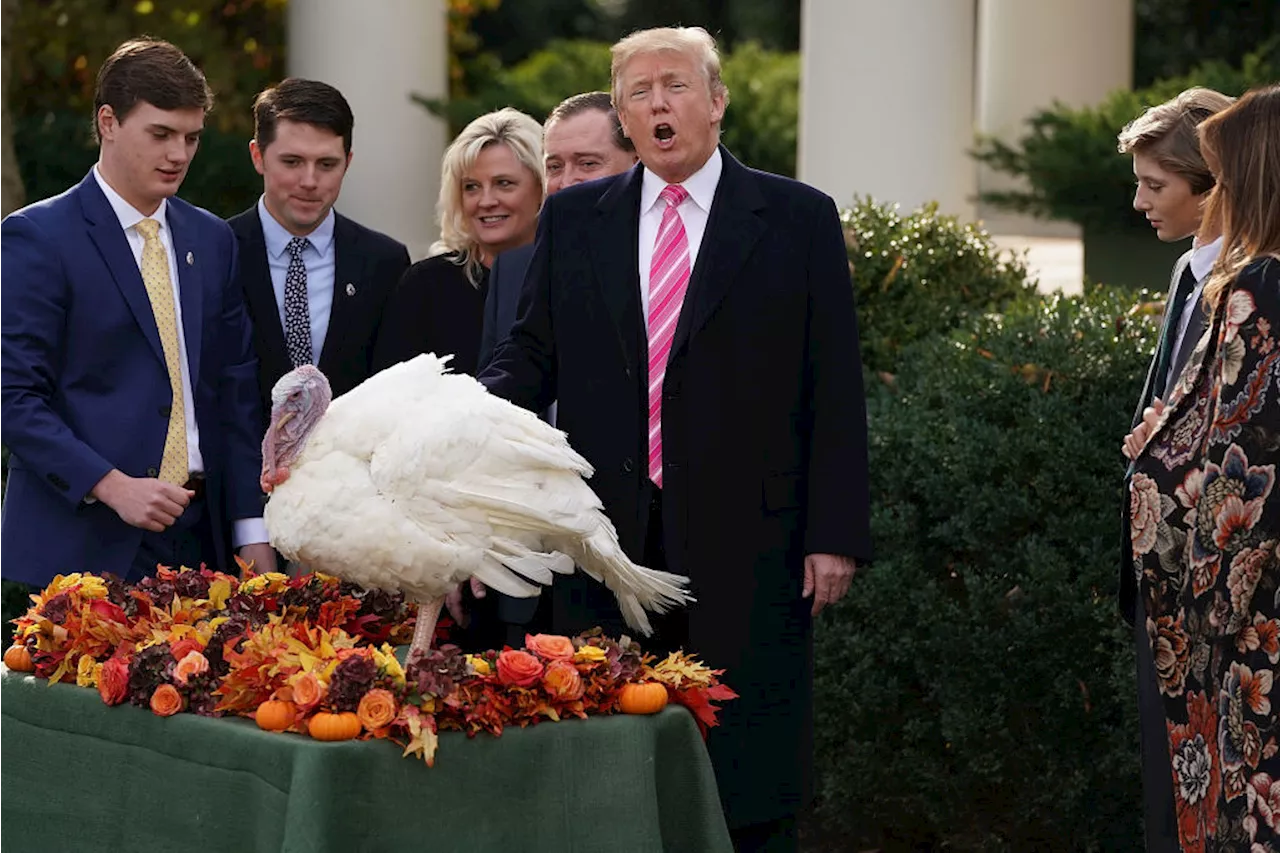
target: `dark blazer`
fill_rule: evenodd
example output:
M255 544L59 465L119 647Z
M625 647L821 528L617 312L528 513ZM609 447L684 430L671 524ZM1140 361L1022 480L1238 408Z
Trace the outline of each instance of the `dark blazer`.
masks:
M499 254L494 260L490 270L489 289L484 306L484 314L478 359L481 370L490 362L499 344L504 340L515 322L518 302L534 248L533 243Z
M388 303L387 318L382 327L374 350L374 370L380 370L428 352L441 356L452 355L449 367L454 372L475 376L485 300L488 286L489 270L484 269L477 284L471 284L464 267L456 263L458 254L448 253L427 258L414 264L404 273Z
M1142 414L1155 397L1165 397L1167 376L1156 376L1161 351L1168 336L1177 336L1177 330L1171 327L1172 307L1175 303L1180 282L1189 265L1194 250L1187 250L1174 265L1155 351L1148 368L1142 391L1131 422L1131 430L1142 421ZM1133 561L1130 520L1130 483L1134 467L1130 463L1124 477L1121 512L1120 572L1118 583L1120 610L1127 622L1133 624L1135 613L1136 579ZM1185 337L1194 343L1203 332L1204 318L1199 314L1198 326L1189 325ZM1189 305L1183 310L1192 310L1193 306ZM1192 324L1198 319L1193 317Z
M334 245L335 255L334 295L328 327L317 367L327 376L336 397L350 390L372 375L372 352L389 296L410 261L405 245L335 213ZM228 221L241 247L239 279L254 330L254 345L259 361L259 381L264 417L270 417L270 389L291 367L269 269L262 225L256 205Z
M731 826L794 814L812 796L812 602L801 597L804 555L819 552L870 558L865 409L853 293L841 225L832 199L801 183L743 167L722 148L723 170L671 349L663 390L663 541L669 570L690 576L698 602L688 611L690 645L739 692L708 741ZM637 239L643 166L629 172L563 190L545 201L516 326L481 379L493 392L536 412L558 398L557 424L596 469L591 481L632 560L643 554L647 522L647 339L640 301Z
M2 376L0 438L12 453L0 538L5 578L43 586L57 573L86 570L126 575L144 532L123 522L106 504L83 501L97 482L113 468L133 477L154 476L163 455L172 392L155 320L139 268L111 205L91 173L74 188L12 214L2 222ZM235 277L237 245L226 223L207 212L171 197L166 216L177 261L184 333L206 479L207 501L220 567L229 568L230 520L261 516L259 401L251 332Z

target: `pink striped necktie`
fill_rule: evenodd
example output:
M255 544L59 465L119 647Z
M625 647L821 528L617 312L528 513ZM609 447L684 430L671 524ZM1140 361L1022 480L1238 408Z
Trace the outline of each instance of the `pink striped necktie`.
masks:
M661 408L664 377L673 337L691 273L690 252L686 231L677 207L690 196L682 186L674 184L663 189L659 197L666 203L656 239L651 264L649 283L648 334L649 418L649 476L656 485L662 486L662 431Z

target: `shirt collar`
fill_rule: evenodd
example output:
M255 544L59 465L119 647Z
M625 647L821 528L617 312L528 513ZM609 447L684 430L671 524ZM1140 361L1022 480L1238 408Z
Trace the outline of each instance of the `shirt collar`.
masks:
M287 248L294 235L287 231L272 215L266 207L264 198L260 197L257 208L263 231L266 248L270 256L280 258L287 252ZM310 241L312 248L322 257L326 255L333 241L336 216L331 207L325 218L306 238Z
M167 226L166 218L167 204L167 199L162 199L155 212L149 216L145 215L136 209L108 184L99 171L99 166L95 164L92 171L95 178L124 230L135 228L138 223L145 219L153 219L159 222L161 231L165 230Z
M718 145L710 157L702 167L685 181L681 185L688 193L692 201L704 212L709 214L722 171L723 161ZM656 174L646 168L643 173L641 196L641 215L647 214L658 202L660 194L668 184Z
M1194 247L1189 263L1192 272L1197 282L1203 282L1212 269L1222 248L1222 236L1209 243Z

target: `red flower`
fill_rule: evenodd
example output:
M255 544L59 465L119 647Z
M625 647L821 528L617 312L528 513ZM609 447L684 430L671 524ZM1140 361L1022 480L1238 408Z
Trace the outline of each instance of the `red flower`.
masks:
M1173 772L1173 783L1180 842L1184 853L1205 853L1207 841L1216 831L1221 783L1217 747L1217 720L1212 706L1204 693L1192 692L1188 694L1189 723L1168 726Z
M543 674L543 665L536 657L523 651L515 650L505 650L498 656L497 665L498 676L501 683L513 686L529 687L538 683Z
M175 660L180 661L191 651L204 652L204 646L195 637L186 637L172 644L171 649L171 654Z
M584 687L580 674L574 665L564 660L557 660L548 665L543 681L543 687L552 698L561 701L574 701L582 698Z
M127 659L123 657L112 657L104 663L99 679L98 687L101 698L107 705L115 705L123 702L128 693L129 675L129 664Z

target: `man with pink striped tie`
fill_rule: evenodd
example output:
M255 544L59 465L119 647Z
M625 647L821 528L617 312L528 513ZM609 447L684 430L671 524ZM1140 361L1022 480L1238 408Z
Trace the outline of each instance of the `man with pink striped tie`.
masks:
M812 792L812 617L847 592L857 563L870 557L865 414L855 310L841 226L832 199L798 182L745 168L717 143L728 97L714 40L701 28L664 28L634 33L613 47L612 98L641 162L628 173L564 189L546 200L514 330L480 378L492 392L536 411L558 398L558 425L597 471L592 482L632 559L689 576L698 601L689 610L660 618L648 647L656 651L685 646L727 673L726 679L739 693L707 740L737 850L796 850L794 817ZM571 633L600 623L608 632L623 630L615 605L590 585L551 589L554 628Z

